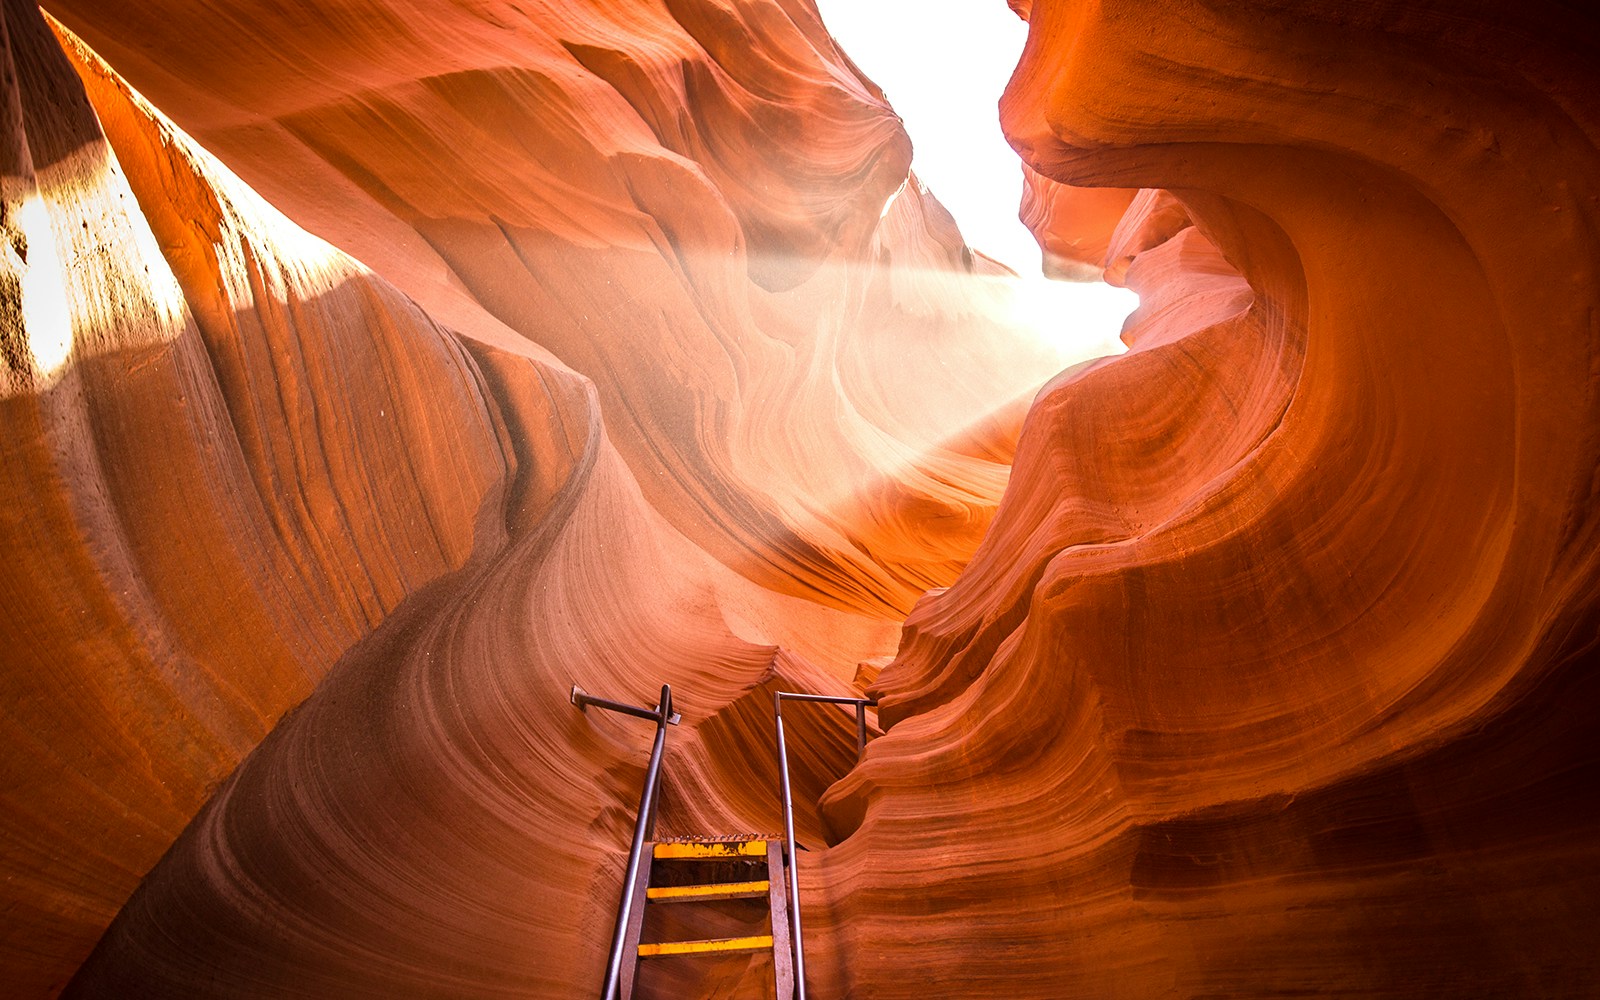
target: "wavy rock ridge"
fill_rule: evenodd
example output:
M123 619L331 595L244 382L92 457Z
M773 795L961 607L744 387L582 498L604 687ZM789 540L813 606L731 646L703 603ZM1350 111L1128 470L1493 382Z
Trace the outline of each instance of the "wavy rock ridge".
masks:
M800 0L537 5L356 0L268 9L239 0L52 7L70 30L4 0L0 479L6 620L0 967L18 995L128 996L578 996L596 991L644 752L638 727L570 709L567 684L643 703L670 681L685 715L667 767L664 831L774 829L766 706L774 686L843 692L856 660L879 662L885 733L852 770L852 727L842 713L796 717L809 965L817 996L1587 996L1595 980L1596 603L1596 23L1562 4L1366 4L1014 1L1031 34L1001 116L1027 167L1025 214L1058 272L1105 275L1142 293L1124 355L1056 373L1063 361L1009 322L1005 285L915 179L894 114ZM761 962L657 970L644 992L673 997L759 989Z
M825 802L841 846L828 855L840 939L909 955L923 930L881 903L909 870L920 871L918 909L961 929L918 954L957 995L1236 996L1585 996L1597 978L1591 931L1600 884L1593 802L1596 609L1596 258L1595 21L1557 5L1295 5L1263 2L1123 4L1034 0L1027 49L1002 105L1003 124L1032 171L1057 183L1149 188L1134 201L1097 264L1142 292L1126 355L1058 379L1029 413L1006 502L958 583L918 604L897 660L880 675L888 734ZM928 981L839 957L842 994L903 998L926 993ZM873 853L892 843L901 851L892 870Z
M685 713L664 820L688 830L775 827L763 694L773 685L840 691L860 660L893 652L898 619L926 586L953 581L999 501L1026 401L1061 359L1011 319L1006 274L968 253L952 221L908 173L909 144L878 92L838 53L807 7L562 10L358 4L321 18L247 5L57 9L231 165L224 167L70 32L9 1L6 28L6 521L8 631L17 636L6 658L5 977L21 995L54 995L78 970L73 993L261 995L354 988L394 995L581 992L597 977L636 786L640 733L571 710L568 684L646 703L669 681ZM798 723L813 741L798 779L812 801L847 768L850 723L830 715ZM822 846L809 805L805 837Z

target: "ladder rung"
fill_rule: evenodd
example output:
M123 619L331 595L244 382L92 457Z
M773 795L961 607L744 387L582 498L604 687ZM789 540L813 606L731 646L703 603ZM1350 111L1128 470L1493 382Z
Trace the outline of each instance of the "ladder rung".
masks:
M740 841L706 842L679 842L657 843L654 848L655 859L678 860L695 860L737 858L743 857L764 858L767 853L767 840L745 840Z
M652 887L647 890L647 898L654 902L707 901L766 896L770 890L770 880L753 881L684 886Z
M639 944L637 957L644 958L682 955L751 952L771 949L774 941L770 935L648 944Z

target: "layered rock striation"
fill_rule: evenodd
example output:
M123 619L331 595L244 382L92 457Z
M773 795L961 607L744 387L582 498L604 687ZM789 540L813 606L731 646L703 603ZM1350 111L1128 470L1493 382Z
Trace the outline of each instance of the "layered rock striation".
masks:
M842 995L925 996L929 982L849 957L857 941L939 970L941 989L962 995L1095 996L1584 996L1598 977L1590 933L1600 881L1593 802L1596 611L1596 189L1595 21L1562 5L1422 4L1104 3L1033 0L1027 49L1002 104L1002 123L1031 170L1057 183L1146 189L1109 237L1102 267L1143 294L1125 355L1065 375L1039 396L1022 435L1010 490L981 548L956 584L917 605L899 656L878 678L888 734L824 802L840 846L828 855ZM923 923L900 919L886 902L911 870Z
M597 992L648 738L643 724L572 709L567 686L647 705L670 682L685 720L671 735L662 832L776 830L768 707L777 688L842 692L865 659L886 728L859 765L843 711L794 716L811 991L818 996L1586 996L1599 976L1591 940L1600 882L1595 840L1596 432L1596 22L1566 4L1372 3L1014 0L1030 39L1000 112L1027 172L1024 212L1056 273L1104 276L1141 292L1125 355L1072 366L1010 318L1007 275L971 250L909 168L909 144L887 104L801 0L673 0L660 4L95 2L3 3L0 534L5 615L0 970L19 996L575 996ZM759 992L765 964L738 959L654 971L641 992L667 997Z
M810 8L797 4L576 4L522 14L514 4L402 4L371 0L342 6L339 19L302 21L248 4L189 6L59 9L92 46L258 191L387 277L452 329L488 340L511 331L542 346L595 382L613 440L658 510L698 544L765 587L850 610L900 618L925 588L949 583L986 525L1004 474L934 446L991 414L995 399L1027 395L1058 358L1005 324L1004 292L979 281L949 218L907 197L910 143L881 94L837 49ZM849 372L906 356L908 340L932 359L918 375L863 384ZM999 341L1007 364L956 365L985 340ZM916 470L888 488L880 470L894 465ZM849 379L842 400L822 372ZM932 538L960 537L953 550Z
M6 667L3 976L20 996L73 994L266 996L355 990L405 996L584 992L599 978L645 735L568 705L569 685L644 704L671 682L688 723L676 738L664 821L685 831L777 828L766 706L775 685L841 692L859 661L893 652L900 618L925 587L952 582L986 526L1004 486L1026 402L1061 357L1011 317L1009 273L968 252L952 221L908 171L909 146L892 112L803 6L611 8L361 4L288 10L245 4L61 5L53 10L88 40L19 1L6 3L5 525ZM854 725L840 712L796 723L816 747L798 757L805 838L822 847L812 802L848 767Z

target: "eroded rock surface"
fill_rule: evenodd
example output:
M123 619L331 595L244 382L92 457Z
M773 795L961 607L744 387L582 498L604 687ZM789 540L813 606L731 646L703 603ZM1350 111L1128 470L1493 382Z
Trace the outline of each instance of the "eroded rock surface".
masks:
M936 969L945 992L970 996L1585 996L1600 977L1590 932L1600 891L1595 783L1596 469L1596 22L1561 5L1428 4L1108 3L1033 0L1028 48L1001 107L1004 127L1032 169L1060 184L1148 188L1109 238L1103 265L1144 296L1123 355L1066 375L1039 397L1022 435L1010 492L966 573L911 614L901 655L877 679L890 732L825 802L841 846L828 855L842 994L879 997L925 996L930 984L887 962L853 962L857 941ZM920 922L903 920L882 902L914 870Z
M21 996L54 995L101 941L72 991L84 995L263 995L351 990L403 995L581 994L598 982L646 736L633 726L579 715L565 700L569 685L644 704L671 682L688 723L676 737L665 821L687 831L777 829L764 701L774 685L843 692L858 663L894 652L900 618L927 586L952 582L994 513L1030 395L1061 365L1058 352L1011 319L1009 274L967 251L951 219L908 173L909 145L893 113L801 5L539 8L376 3L291 10L252 4L62 5L54 10L89 41L14 0L6 2L5 521L6 660L3 978ZM812 802L849 764L822 750L800 754L798 780ZM853 723L838 712L797 723L821 747L853 747ZM802 807L805 838L824 846L810 805ZM712 980L759 974L731 964Z
M668 762L663 832L775 831L768 705L776 687L845 692L855 668L882 694L885 733L852 771L853 724L842 710L793 718L813 996L1588 996L1596 980L1596 638L1597 25L1562 5L1012 0L1032 27L1001 116L1029 171L1030 221L1058 270L1097 273L1142 293L1124 356L1070 367L1008 320L1006 285L909 171L909 146L891 110L800 0L572 4L65 0L56 27L21 0L3 0L0 533L5 618L0 969L16 995L141 996L581 996L597 992L648 735L644 724L571 709L568 685L647 705L670 682L684 716ZM741 959L653 972L653 996L709 996L759 988L766 966Z

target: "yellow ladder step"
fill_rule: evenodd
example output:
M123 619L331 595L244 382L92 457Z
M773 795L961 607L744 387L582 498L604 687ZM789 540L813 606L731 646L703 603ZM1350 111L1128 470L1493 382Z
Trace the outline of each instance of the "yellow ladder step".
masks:
M647 898L654 902L706 901L767 896L770 890L770 880L664 887L652 887L647 890Z
M638 958L662 957L679 955L751 952L771 949L774 941L770 935L650 944L639 944L638 949Z
M711 860L747 857L752 858L764 858L767 853L767 840L744 840L740 841L695 842L678 842L656 843L653 856L657 859L680 860Z

